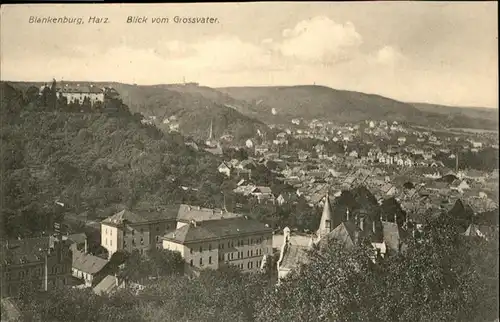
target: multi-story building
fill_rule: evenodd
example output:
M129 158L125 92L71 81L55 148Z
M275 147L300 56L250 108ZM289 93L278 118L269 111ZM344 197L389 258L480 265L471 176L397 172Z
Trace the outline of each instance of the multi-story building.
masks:
M77 102L81 105L86 97L90 100L91 106L98 102L104 103L105 93L105 89L94 86L95 85L83 86L78 85L76 86L70 86L67 84L59 89L57 89L57 93L58 97L62 96L66 98L68 103L73 102Z
M120 250L130 252L137 250L142 253L153 248L161 248L162 242L160 238L168 231L176 229L176 212L172 211L156 212L123 210L118 213L105 219L101 223L101 246L108 250L109 258L116 252Z
M47 290L58 286L67 285L71 279L72 259L72 252L70 248L70 241L51 236L46 237L32 238L13 240L2 242L0 253L1 283L1 293L2 297L15 297L19 296L19 292L26 283L33 285L41 290Z
M198 208L181 205L178 225L176 230L167 234L163 237L163 248L179 252L186 262L188 267L195 272L206 268L217 269L226 265L234 265L247 272L260 270L264 256L272 254L272 229L264 224L244 216L224 211ZM190 219L189 224L184 221Z

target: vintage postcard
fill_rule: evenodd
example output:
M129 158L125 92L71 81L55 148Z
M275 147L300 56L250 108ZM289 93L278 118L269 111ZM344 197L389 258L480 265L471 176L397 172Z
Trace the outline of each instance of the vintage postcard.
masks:
M1 6L0 29L0 270L1 321L141 321L314 322L499 321L498 306L499 133L498 90L498 2L362 2L280 2L133 4L14 4Z

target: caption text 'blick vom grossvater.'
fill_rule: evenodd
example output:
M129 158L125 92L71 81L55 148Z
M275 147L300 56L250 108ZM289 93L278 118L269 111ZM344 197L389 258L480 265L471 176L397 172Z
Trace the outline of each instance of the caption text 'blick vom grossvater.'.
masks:
M157 17L139 16L128 16L123 20L127 23L132 24L166 24L170 23L181 24L215 24L219 23L218 18L210 17L192 17L174 16L173 18L162 16ZM80 17L70 17L66 16L58 17L49 17L30 16L28 21L32 24L74 24L79 25L87 23L92 24L106 24L111 22L108 17L95 16L91 16L87 19Z

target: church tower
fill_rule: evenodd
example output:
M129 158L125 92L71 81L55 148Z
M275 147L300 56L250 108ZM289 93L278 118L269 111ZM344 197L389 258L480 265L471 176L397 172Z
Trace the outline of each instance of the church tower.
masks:
M325 197L325 201L321 219L319 228L317 232L317 235L320 240L322 238L334 229L334 223L332 219L332 213L329 196L329 193L327 192Z

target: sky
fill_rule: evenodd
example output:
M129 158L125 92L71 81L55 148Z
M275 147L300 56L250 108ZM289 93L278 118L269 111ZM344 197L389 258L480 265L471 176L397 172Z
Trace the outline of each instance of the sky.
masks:
M498 108L498 23L496 2L326 2L146 4L30 4L1 5L0 78L5 81L48 81L52 80L97 81L113 81L146 85L176 83L186 80L212 87L298 85L313 84L382 95L402 101ZM30 24L30 17L66 17L83 18L84 24ZM176 17L217 17L217 24L180 24L173 22ZM129 16L148 16L147 23L138 24L126 23ZM108 24L89 23L89 17L108 18ZM169 23L159 24L151 22L154 17L169 17Z

